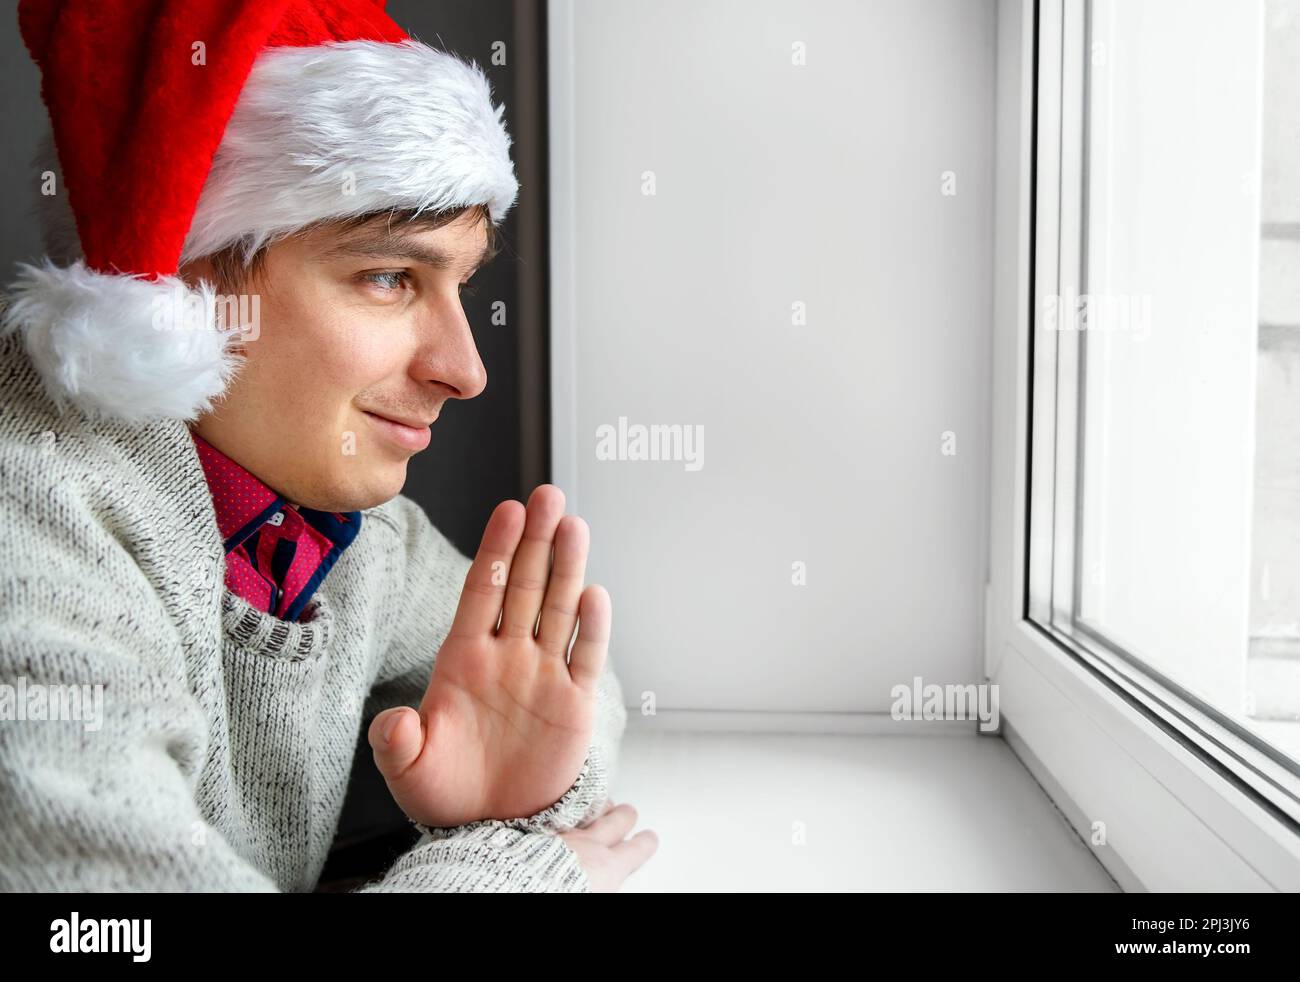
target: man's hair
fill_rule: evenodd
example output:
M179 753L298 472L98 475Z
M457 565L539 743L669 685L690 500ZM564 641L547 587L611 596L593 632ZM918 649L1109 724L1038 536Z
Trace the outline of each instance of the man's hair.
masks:
M487 249L484 262L490 261L501 251L502 241L498 227L490 220L485 205L473 205L439 211L387 210L343 218L321 220L298 230L293 235L324 229L340 232L356 231L374 224L386 223L391 230L397 226L409 230L431 230L450 224L468 212L485 225L487 236ZM241 287L258 277L264 270L267 251L277 242L289 236L283 236L264 245L248 256L242 243L236 243L206 257L212 266L218 292L224 294L239 293Z

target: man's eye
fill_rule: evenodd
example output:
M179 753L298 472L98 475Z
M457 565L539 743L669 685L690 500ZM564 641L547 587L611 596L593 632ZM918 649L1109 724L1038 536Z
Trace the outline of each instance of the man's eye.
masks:
M363 279L377 285L386 290L399 290L410 281L410 271L402 270L400 271L389 271L363 274Z

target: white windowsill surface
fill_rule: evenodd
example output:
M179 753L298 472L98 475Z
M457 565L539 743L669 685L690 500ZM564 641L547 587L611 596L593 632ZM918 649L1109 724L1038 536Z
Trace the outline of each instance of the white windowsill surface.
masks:
M1111 892L1119 889L1001 738L974 734L950 736L892 736L678 731L633 718L623 739L611 800L633 804L639 813L635 830L653 828L661 840L657 854L624 885L623 892L694 891L1022 891ZM802 822L805 844L793 843Z

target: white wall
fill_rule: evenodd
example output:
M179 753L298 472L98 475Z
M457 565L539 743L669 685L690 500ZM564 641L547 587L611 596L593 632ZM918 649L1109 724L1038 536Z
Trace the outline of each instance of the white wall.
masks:
M970 0L788 3L602 0L552 4L553 347L555 478L594 531L589 578L608 587L614 600L613 655L630 705L652 690L659 708L888 712L895 683L979 680L987 513L995 6ZM598 426L635 423L703 426L703 467L692 472L682 461L597 460ZM807 563L807 586L791 585L795 561ZM807 325L792 325L792 303L806 303ZM941 453L944 431L955 432L956 456ZM791 64L794 42L805 43L806 65ZM941 193L946 171L955 172L956 195ZM655 194L643 194L646 171L654 172Z

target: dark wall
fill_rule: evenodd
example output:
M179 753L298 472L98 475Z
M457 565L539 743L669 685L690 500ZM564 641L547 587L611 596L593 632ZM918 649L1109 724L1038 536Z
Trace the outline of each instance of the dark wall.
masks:
M19 36L16 3L5 3L0 20L0 110L5 138L0 141L0 194L5 220L0 232L0 274L8 284L15 261L33 261L41 255L40 238L35 211L40 175L33 164L37 141L46 117L39 95L40 75Z

